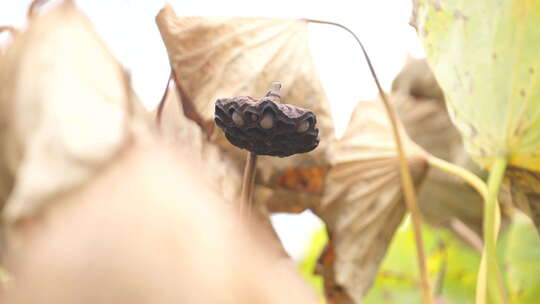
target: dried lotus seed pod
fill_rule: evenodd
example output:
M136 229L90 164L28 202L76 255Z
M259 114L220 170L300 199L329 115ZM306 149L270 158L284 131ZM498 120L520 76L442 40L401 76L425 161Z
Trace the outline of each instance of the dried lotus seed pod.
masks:
M266 155L284 157L299 153L303 153L311 151L317 147L319 142L318 131L316 124L316 116L312 111L287 104L281 104L279 91L282 86L278 83L274 83L271 90L265 96L258 100L248 96L220 99L216 101L215 110L215 122L224 132L230 143L238 147L260 155Z

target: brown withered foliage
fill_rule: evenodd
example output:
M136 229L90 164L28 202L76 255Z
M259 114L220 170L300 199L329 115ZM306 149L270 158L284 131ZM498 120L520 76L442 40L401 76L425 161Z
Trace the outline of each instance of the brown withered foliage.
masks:
M175 138L191 142L188 148L173 146L168 135L159 136L151 118L143 109L131 89L128 75L97 36L90 22L71 1L65 0L47 9L32 13L26 28L19 31L0 57L0 120L2 136L0 146L1 182L12 178L14 187L3 187L6 204L2 210L2 233L7 236L1 262L12 278L0 292L0 303L175 303L317 303L318 299L296 273L294 265L264 240L266 234L257 223L242 223L225 199L227 186L222 181L234 182L234 178L216 147L193 139L198 133L190 131L191 122L183 119L172 133ZM254 280L261 273L265 273L265 280Z
M399 164L392 134L389 127L386 115L379 101L367 101L359 103L354 111L348 127L344 135L338 142L333 150L332 166L327 175L321 203L314 211L326 222L330 243L321 260L323 274L325 278L325 289L329 298L336 297L342 300L334 303L358 303L371 285L390 242L406 211L400 181ZM428 168L424 151L405 136L403 137L408 159L416 186L420 185L424 178ZM332 263L328 263L328 255L335 256Z
M369 289L396 230L406 213L401 186L398 159L388 119L379 101L359 101L344 136L336 141L329 105L309 51L306 21L257 18L178 17L168 4L155 17L170 59L175 85L169 86L157 129L151 116L144 111L132 90L128 74L102 43L88 20L70 0L65 0L56 6L31 13L25 29L14 31L13 38L0 52L0 198L2 225L8 236L4 262L14 277L7 294L0 294L1 303L85 303L108 302L150 303L317 303L316 295L300 280L269 224L269 213L313 211L325 222L330 240L317 268L325 280L325 293L328 303L358 303ZM259 213L247 224L237 217L236 210L245 151L231 145L214 127L214 101L233 96L263 96L273 81L282 82L281 102L314 111L321 144L311 152L283 158L260 157L254 198ZM424 216L441 225L455 216L474 227L478 219L462 217L471 211L458 206L450 194L433 209L440 188L455 181L428 173L427 152L458 163L466 161L460 147L448 149L443 146L460 140L446 128L450 124L438 103L425 103L406 94L392 97L403 122L399 125L416 187L426 180L433 185L423 188L420 197ZM437 208L450 208L449 216L438 217Z
M300 164L307 167L317 162L319 166L328 164L327 150L329 145L335 140L334 129L329 104L317 74L314 63L309 51L306 22L300 20L253 18L201 17L177 17L171 5L166 5L157 15L156 20L168 52L170 62L176 77L183 103L191 103L205 123L214 121L215 100L237 96L264 96L272 82L279 81L283 86L281 92L282 102L310 110L316 113L321 142L317 149L311 153L303 154L283 159L265 159L260 165L264 167L288 168ZM231 145L226 139L222 132L212 132L211 141L231 151L237 159L243 161L244 155L240 149L230 149Z
M398 159L386 115L377 102L360 102L345 136L336 142L328 103L317 76L307 43L307 29L305 21L256 18L227 18L177 17L171 6L165 6L156 17L181 94L182 102L192 103L199 116L206 120L211 120L213 102L220 98L235 96L262 96L271 82L278 81L282 83L281 99L285 103L312 110L316 114L321 138L320 146L312 152L284 158L262 157L259 162L254 199L263 215L272 212L301 212L308 209L316 213L327 224L333 256L332 263L322 263L328 301L343 299L358 302L370 287L393 235L405 213L401 189ZM405 142L416 184L420 185L427 168L422 149L405 137ZM213 132L209 142L223 148L225 153L241 166L245 151L237 148L227 142L221 132Z
M141 145L125 150L116 162L82 188L58 199L45 217L36 218L17 227L18 243L16 248L11 248L4 259L7 268L14 279L9 282L5 292L0 292L0 302L8 304L42 303L47 304L122 303L148 304L155 303L318 303L317 297L298 276L292 261L282 258L255 232L239 221L234 210L224 203L219 193L208 191L204 177L192 161L186 161L187 154L171 151L164 143L156 142L151 146Z
M3 214L4 220L11 222L30 216L44 207L48 201L83 184L92 178L115 157L128 141L131 133L137 132L140 139L145 136L146 115L132 91L127 73L106 48L97 35L90 22L75 6L72 1L66 1L45 14L31 16L25 30L16 32L11 42L0 57L0 120L2 124L2 140L0 144L0 167L5 168L5 177L14 181L8 196L4 193L0 196L6 199Z

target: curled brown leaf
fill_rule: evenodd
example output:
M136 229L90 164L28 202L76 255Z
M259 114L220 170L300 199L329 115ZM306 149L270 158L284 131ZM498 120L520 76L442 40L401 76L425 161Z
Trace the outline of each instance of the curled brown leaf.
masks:
M127 142L134 128L141 130L145 128L144 113L131 89L126 72L101 41L86 16L70 1L64 1L40 14L32 15L25 30L18 33L0 58L0 122L4 126L0 148L0 162L5 169L7 177L15 181L9 192L3 214L3 218L9 222L32 215L41 209L56 196L76 188L99 172L102 167L112 160ZM132 109L131 114L125 109Z
M175 150L187 153L193 162L202 167L199 169L208 173L206 174L208 185L223 197L229 203L235 202L240 192L241 174L242 164L234 160L224 149L209 142L203 130L193 121L185 115L178 92L172 83L167 89L166 99L164 103L161 119L160 130L162 137L169 143L171 148Z
M401 188L398 159L386 115L378 103L364 102L359 104L345 136L336 143L328 103L317 76L309 51L305 21L255 18L229 18L177 17L171 6L165 6L156 18L181 90L204 120L212 119L214 101L220 98L234 96L262 96L271 82L278 81L284 85L281 95L284 102L312 110L317 116L321 140L319 148L312 152L283 159L260 158L255 200L264 209L276 212L300 212L310 208L325 221L335 250L333 262L324 264L322 271L327 282L327 292L338 289L344 297L358 302L371 284L395 230L405 214ZM416 185L422 181L427 169L423 150L406 138L405 142ZM243 153L228 143L220 133L213 133L212 142L231 152L237 163L243 162Z
M326 177L325 188L321 204L315 211L326 223L333 252L335 256L334 263L323 262L322 273L325 279L325 288L328 297L337 296L347 298L353 303L360 302L372 283L394 233L406 212L400 180L399 162L393 138L384 109L378 101L362 101L357 105L345 134L332 149L332 165ZM414 181L417 188L422 182L428 170L425 152L408 138L400 127Z
M320 132L321 144L315 151L285 159L261 158L258 163L263 171L269 171L263 176L275 176L280 170L300 164L304 167L328 164L327 151L328 147L334 140L334 130L328 102L317 75L313 61L309 51L306 21L296 20L260 18L194 17L178 17L170 5L166 5L157 15L156 20L167 49L171 65L175 73L180 91L184 94L182 102L190 101L204 122L213 121L214 103L217 99L235 96L261 96L265 94L270 84L279 80L283 85L281 92L282 102L312 110L317 116L317 122ZM220 132L213 132L212 141L234 153L236 159L243 161L243 152L233 147Z

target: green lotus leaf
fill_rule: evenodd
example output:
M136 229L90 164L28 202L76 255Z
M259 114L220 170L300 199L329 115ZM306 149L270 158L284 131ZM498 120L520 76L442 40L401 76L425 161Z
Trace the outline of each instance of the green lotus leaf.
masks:
M528 0L480 0L468 1L446 0L418 0L415 7L415 24L426 51L428 61L445 93L448 109L453 121L464 138L465 147L471 156L485 168L490 168L495 158L502 155L508 160L508 165L536 171L540 171L540 50L540 1Z

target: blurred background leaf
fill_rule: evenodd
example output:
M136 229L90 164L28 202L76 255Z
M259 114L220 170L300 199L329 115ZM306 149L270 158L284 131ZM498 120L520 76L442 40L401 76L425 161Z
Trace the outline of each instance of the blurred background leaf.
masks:
M323 287L323 277L315 273L317 266L317 261L323 250L328 241L328 237L325 227L317 231L312 237L307 250L299 264L299 270L301 274L320 294L322 296L324 292Z
M508 235L508 242L506 258L506 274L509 287L511 303L519 303L528 304L537 303L540 298L540 240L531 221L521 214L515 214L514 221L509 230Z
M480 254L456 237L454 233L448 229L424 225L423 232L428 259L429 272L434 284L437 299L444 299L442 303L474 303L476 281L480 258ZM521 214L517 214L507 230L501 235L498 247L498 257L509 288L511 303L527 304L537 303L540 294L540 239L536 234L534 227L531 221ZM407 218L396 233L375 280L375 283L362 302L366 304L393 303L420 303L421 297L418 281L416 261L413 248L414 242L411 227ZM317 261L327 242L327 235L325 230L321 229L312 236L311 242L299 266L300 271L303 277L322 294L323 278L316 274Z
M435 286L437 295L445 299L449 303L473 303L476 280L476 271L479 267L480 255L460 240L449 229L440 229L425 225L423 231L428 258L428 265L432 279L436 281ZM511 303L520 304L536 304L540 296L540 240L531 221L521 213L516 213L508 230L501 235L498 248L498 257L509 288ZM363 303L419 303L421 296L417 283L416 262L413 249L414 244L410 226L406 219L396 234L385 258L372 288L365 298ZM327 241L326 231L322 229L313 235L311 243L300 264L300 272L312 286L322 293L322 278L314 273L317 265L317 260Z
M479 254L459 240L448 229L438 229L423 225L423 232L428 260L428 266L431 278L436 281L433 285L437 297L443 297L450 303L468 303L473 301L476 281L476 271L480 262ZM406 220L396 234L389 251L381 267L373 288L366 296L365 303L418 303L422 300L417 280L417 268L413 250L414 242L410 224Z

